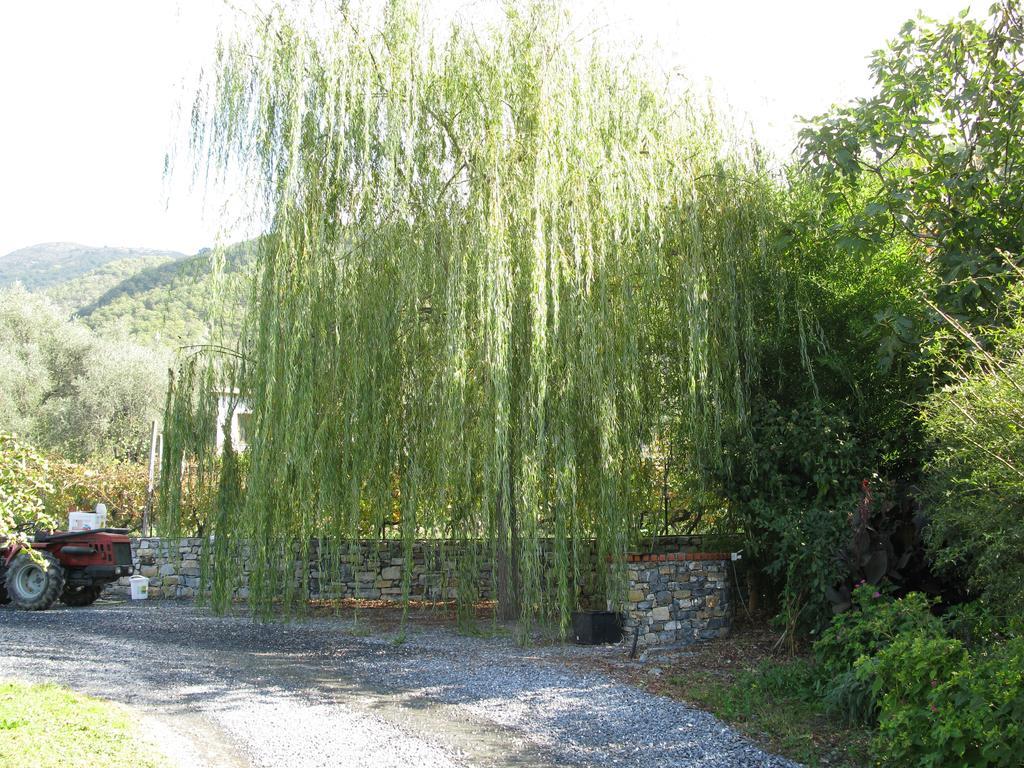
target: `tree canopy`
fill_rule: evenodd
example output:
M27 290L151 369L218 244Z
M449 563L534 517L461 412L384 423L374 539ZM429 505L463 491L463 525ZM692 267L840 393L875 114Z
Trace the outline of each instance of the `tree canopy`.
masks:
M350 541L394 523L407 543L424 533L461 543L464 553L480 541L508 574L504 602L518 594L523 618L546 613L565 619L575 604L580 542L593 537L600 557L620 566L632 533L645 461L670 438L692 466L720 466L722 438L746 424L748 387L759 371L758 339L773 332L762 320L787 312L771 244L779 189L756 146L737 137L703 104L637 60L624 60L577 36L557 3L510 5L501 27L484 30L454 26L444 35L428 29L413 3L392 2L379 17L352 7L324 10L317 25L280 6L221 45L218 76L196 103L195 139L217 168L239 167L258 183L258 201L273 225L258 249L254 291L238 352L219 361L218 374L183 373L172 392L165 457L165 521L174 528L181 459L209 451L209 439L192 429L212 382L228 377L254 408L247 481L241 500L210 515L215 535L252 542L255 575L249 598L260 608L288 587L290 571L279 552L308 546L310 538ZM553 541L553 589L541 590L540 539Z

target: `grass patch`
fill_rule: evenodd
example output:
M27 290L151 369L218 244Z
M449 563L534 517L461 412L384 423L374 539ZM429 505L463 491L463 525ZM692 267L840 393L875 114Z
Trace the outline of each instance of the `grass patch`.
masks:
M828 714L820 694L815 689L815 671L809 657L782 658L777 655L778 635L766 623L738 622L729 637L690 646L685 652L652 659L625 678L652 692L669 696L711 712L767 750L791 758L809 766L828 766L832 768L861 768L872 764L870 747L874 731L865 727L847 726Z
M766 745L770 750L811 766L839 766L843 768L860 768L870 764L870 732L865 729L846 727L827 716L820 696L815 691L811 663L802 659L785 661L763 661L753 668L739 670L731 674L698 669L668 675L662 684L661 691L712 712L758 743Z
M826 765L858 768L870 764L870 731L844 727L826 715L821 698L813 688L813 674L809 662L798 659L784 662L762 662L756 669L743 670L730 679L723 679L710 673L695 673L683 676L674 674L667 682L691 703L711 711L756 741L767 744L772 750L810 766Z
M0 681L0 768L31 766L35 768L83 768L87 766L130 765L134 768L162 768L169 763L155 755L151 744L142 742L128 711L117 705L82 695L60 686L49 684L35 685Z

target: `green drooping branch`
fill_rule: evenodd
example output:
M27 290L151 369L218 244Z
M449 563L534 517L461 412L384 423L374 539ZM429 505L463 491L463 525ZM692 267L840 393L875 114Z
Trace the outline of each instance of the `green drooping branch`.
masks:
M636 497L637 470L658 434L671 429L697 466L718 466L722 435L745 424L747 384L757 375L755 307L774 303L778 282L765 245L778 192L752 152L721 128L711 113L640 67L571 41L562 9L548 2L509 7L503 27L486 32L454 27L445 38L432 34L413 5L393 1L380 18L358 16L349 6L312 25L281 8L221 46L217 83L197 101L196 141L218 167L239 166L255 181L272 226L258 246L257 273L240 348L246 362L230 382L253 407L246 486L230 514L211 512L208 531L251 546L250 602L266 612L272 599L298 600L288 553L304 556L313 538L338 557L359 537L397 529L407 545L424 534L449 540L463 603L476 593L469 558L496 558L522 620L551 616L564 626L577 601L583 542L595 540L599 560L613 563L604 590L616 600ZM172 523L181 463L212 449L192 431L168 441L182 450L165 458L164 514ZM168 433L193 423L198 395L179 375L169 404ZM551 539L552 568L541 564L541 541ZM213 388L208 376L192 375L194 386ZM331 589L327 567L320 590Z

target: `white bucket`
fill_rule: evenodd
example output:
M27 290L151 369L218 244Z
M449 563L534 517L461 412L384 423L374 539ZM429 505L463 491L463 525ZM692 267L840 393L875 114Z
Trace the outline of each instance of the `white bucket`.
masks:
M129 578L132 600L146 600L148 595L149 578L136 575Z

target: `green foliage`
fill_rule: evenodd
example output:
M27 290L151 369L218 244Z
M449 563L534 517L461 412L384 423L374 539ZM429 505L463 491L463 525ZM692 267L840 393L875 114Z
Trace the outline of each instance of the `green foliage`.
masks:
M607 596L616 599L640 494L635 487L649 450L666 433L685 450L688 468L718 466L722 435L744 429L748 386L759 367L755 306L770 306L779 293L778 266L767 246L780 191L767 174L761 156L687 96L677 97L637 62L621 62L569 33L562 8L542 1L510 7L503 26L484 33L456 27L440 40L425 28L411 4L396 2L380 15L348 3L312 24L297 10L278 7L221 45L218 78L196 104L195 140L220 170L238 164L259 187L256 211L274 224L258 246L254 289L237 352L212 373L179 377L168 411L164 518L174 527L181 459L202 473L209 440L194 429L211 390L230 381L253 406L250 472L240 513L207 521L215 533L253 543L250 602L265 612L277 594L294 603L287 552L304 552L312 537L338 544L397 522L403 542L433 532L468 552L467 541L485 541L497 566L500 603L523 617L556 616L563 625L576 598L582 540L596 538L599 558L612 560ZM541 590L538 549L542 536L553 540L556 589Z
M159 404L165 389L166 359L162 353L119 339L100 338L79 323L67 321L57 309L42 296L30 294L18 287L0 292L0 429L22 435L42 449L60 452L74 461L99 456L138 461L147 455L151 420L159 414Z
M137 534L141 529L142 517L147 498L148 468L146 464L100 459L80 464L56 457L50 457L47 475L51 489L45 496L45 508L59 528L66 524L66 515L69 509L91 510L100 502L107 506L107 524L113 527L124 527Z
M856 478L863 475L861 455L845 419L821 403L811 401L803 409L783 410L776 402L760 400L754 404L749 435L744 435L734 449L734 474L723 479L723 486L733 505L732 513L746 535L750 553L777 586L782 598L782 618L793 642L798 629L819 627L829 611L825 593L845 575L839 555L849 535L849 517L856 504Z
M872 585L864 584L854 590L854 609L837 615L815 644L814 649L823 679L828 680L853 669L859 660L875 656L903 633L933 637L942 636L942 625L940 620L930 614L930 601L921 593L911 593L901 599L893 599Z
M834 204L805 173L791 172L783 224L774 246L787 277L780 283L789 297L756 306L761 359L768 361L751 384L749 432L736 434L727 443L725 470L718 475L718 489L729 502L730 521L745 534L751 564L768 578L757 587L773 600L794 644L798 635L822 628L832 614L827 596L860 578L863 565L852 556L861 483L868 477L881 498L872 513L870 525L900 531L913 524L913 508L904 489L916 482L925 449L916 407L930 384L929 372L917 362L915 349L928 325L928 307L917 294L928 278L908 238L897 237L882 245L853 250L838 242L850 219L849 209Z
M997 623L976 607L961 608L943 621L932 615L930 601L915 592L895 601L867 584L854 590L855 609L837 616L813 647L818 664L816 685L828 710L849 721L879 723L874 749L884 765L959 766L1015 766L1024 747L1024 654L1024 641L1003 622Z
M1024 228L1024 147L1017 134L1024 105L1024 80L1019 76L1024 49L1019 1L1003 0L992 7L988 27L964 15L941 24L922 17L905 25L888 47L875 53L870 67L877 87L874 95L816 119L801 135L805 159L836 197L851 205L852 214L844 239L850 248L861 249L885 243L897 232L918 242L940 286L935 299L948 312L984 322L994 321L1007 280L1013 276L1007 259L1019 262ZM869 193L850 201L849 188L869 189Z
M100 460L86 465L73 463L59 457L46 457L12 436L0 434L0 535L17 531L23 533L62 529L66 524L68 511L72 509L92 509L102 501L108 508L108 524L138 531L146 501L147 469L145 465Z
M924 429L936 448L928 473L929 520L926 535L933 558L939 567L963 575L973 593L983 595L992 602L1012 606L1024 606L1024 384L1024 286L1015 286L1004 303L1003 314L1008 318L1003 329L970 337L978 346L950 383L929 396L923 412Z
M984 648L1004 641L1012 637L1024 637L1024 616L1015 605L1001 601L995 602L982 597L973 601L953 606L942 617L948 636L960 640L968 649Z
M237 337L244 305L249 295L254 244L246 242L224 248L206 249L192 257L154 265L127 275L90 300L79 302L77 313L84 323L102 335L126 335L141 343L174 347L208 341L213 327L226 338Z
M47 530L55 527L45 507L45 499L53 490L48 474L48 464L43 457L11 435L0 433L0 537L15 533L33 533L38 529Z
M877 746L881 760L887 764L975 768L981 766L1018 767L1024 748L1024 638L1017 637L997 645L968 652L959 640L916 633L905 633L880 652L872 664L875 694L879 702L879 734Z
M976 594L990 589L1003 600L1019 603L1020 557L1019 445L1014 442L1020 423L1019 393L1005 375L1002 381L990 370L992 353L1008 366L1018 357L1005 338L1017 334L1019 311L1013 303L1020 269L1024 153L1015 137L1024 91L1019 73L1024 48L1019 3L1011 0L994 5L987 26L962 15L951 22L910 21L886 49L875 53L871 67L876 83L874 95L815 119L801 134L803 157L815 187L795 204L782 245L798 254L797 268L810 267L803 285L825 348L807 352L816 370L814 395L845 416L863 452L863 466L893 490L895 525L906 528L914 514L916 489L926 485L927 540L933 559L953 577L968 576ZM795 407L806 394L780 376L782 403ZM780 356L792 371L795 357L790 352ZM867 340L877 342L877 356L868 354ZM936 385L952 377L952 385L933 393ZM841 290L843 276L852 290Z
M913 592L901 599L893 599L883 594L875 585L863 584L853 590L853 608L836 616L814 645L819 673L818 689L827 711L841 721L852 724L875 724L878 716L878 692L875 674L875 659L879 653L903 636L942 637L942 623L929 612L930 604L923 594Z

